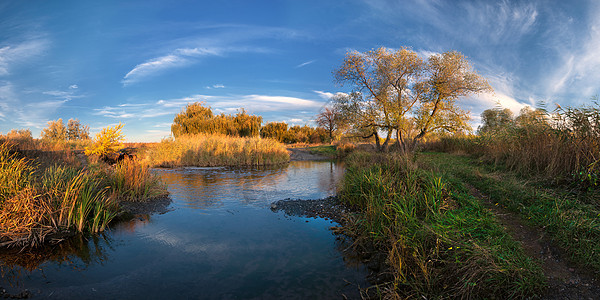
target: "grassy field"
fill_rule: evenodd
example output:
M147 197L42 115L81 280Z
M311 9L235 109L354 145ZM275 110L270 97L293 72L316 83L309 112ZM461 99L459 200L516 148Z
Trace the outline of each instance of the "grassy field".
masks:
M357 208L359 212L352 223L345 227L348 233L356 237L357 244L367 245L387 254L387 263L394 277L392 281L378 287L379 297L476 298L486 298L492 295L499 298L518 298L534 296L543 290L545 279L541 269L533 259L524 254L523 250L499 224L489 210L484 207L480 200L472 196L461 182L436 171L432 171L419 167L418 162L412 158L399 155L357 152L350 155L347 160L347 170L340 193L342 201Z
M484 163L472 158L443 153L422 153L419 160L425 165L439 171L447 178L460 182L467 182L490 197L497 204L505 207L510 211L520 216L531 225L544 228L544 230L556 244L566 251L573 261L593 270L596 274L600 274L600 225L598 221L600 217L600 191L572 189L561 186L551 186L544 182L535 181L513 172Z
M344 231L354 237L357 247L384 254L394 279L376 286L378 297L405 298L488 298L492 296L500 299L538 297L547 294L547 281L539 259L527 255L519 242L515 241L503 226L489 205L501 207L525 225L542 231L549 241L567 255L565 259L587 272L600 276L600 191L576 188L571 185L557 185L537 176L527 176L484 159L455 154L427 152L409 155L356 152L347 157L347 169L340 195L342 201L359 210ZM475 196L473 188L486 196Z
M152 166L168 167L185 166L253 166L279 164L285 163L289 161L289 154L284 145L272 139L265 139L257 137L235 137L215 134L209 135L199 134L188 136L180 136L176 139L166 139L159 143L150 147L140 155L144 162Z

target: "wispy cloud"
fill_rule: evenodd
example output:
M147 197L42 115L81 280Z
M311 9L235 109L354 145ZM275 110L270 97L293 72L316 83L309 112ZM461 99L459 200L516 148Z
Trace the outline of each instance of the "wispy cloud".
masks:
M225 88L225 85L221 84L215 84L211 86L206 86L206 89L214 89Z
M140 119L151 118L179 113L188 103L199 102L203 102L217 112L235 113L238 109L243 108L250 112L259 114L267 112L282 111L296 111L306 110L315 112L323 106L323 102L295 97L263 95L257 95L231 95L227 96L193 95L188 97L171 99L165 99L154 102L143 103L134 105L126 105L106 106L95 110L94 114L106 117L120 119L128 119L133 118Z
M35 56L43 53L43 52L48 46L49 42L45 39L34 39L8 45L0 45L0 76L4 76L9 75L15 64L23 63Z
M309 60L311 61L307 61L296 66L295 68L301 68L313 63L317 61L315 60Z
M335 96L341 96L348 95L347 93L339 92L333 93L329 92L319 91L316 90L312 92L315 92L320 97L323 99L328 100L329 100Z

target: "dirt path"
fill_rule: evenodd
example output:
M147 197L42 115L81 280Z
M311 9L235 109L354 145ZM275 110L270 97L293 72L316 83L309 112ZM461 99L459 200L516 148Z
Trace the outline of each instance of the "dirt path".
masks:
M303 148L297 147L299 148L287 148L287 149L290 153L290 160L293 161L297 161L318 160L327 160L332 158L323 155L315 154L310 153L310 151L308 147L301 147Z
M465 183L471 194L475 197L479 198L493 213L500 223L515 240L522 244L525 253L541 262L541 266L548 281L548 289L546 295L541 299L600 299L600 284L590 273L569 262L565 253L553 245L549 238L545 237L545 232L540 228L533 228L528 225L518 216L507 211L474 187Z

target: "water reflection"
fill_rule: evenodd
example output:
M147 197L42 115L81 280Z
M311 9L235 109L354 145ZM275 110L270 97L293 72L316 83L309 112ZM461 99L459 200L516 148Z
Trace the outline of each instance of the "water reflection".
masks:
M98 264L102 265L108 258L108 252L112 249L110 236L105 234L88 237L79 234L63 242L41 248L27 249L13 248L0 250L0 271L3 281L7 281L11 287L20 287L22 276L37 270L42 270L43 264L50 263L62 266L67 266L75 270L83 270L88 266L92 264Z
M164 182L168 184L170 191L179 194L185 206L195 209L207 209L226 208L233 202L262 207L271 202L286 198L295 198L304 199L324 197L335 194L336 184L343 175L343 167L340 163L332 162L294 161L289 166L253 168L203 168L161 169L157 170ZM327 194L319 193L323 191Z
M202 298L211 299L234 298L253 299L274 298L278 299L299 298L339 298L342 293L350 298L360 297L356 285L366 286L364 267L356 263L343 241L337 241L329 228L333 224L326 220L291 217L269 210L271 202L287 198L308 199L322 198L335 194L337 181L343 174L342 166L333 162L293 162L284 167L236 169L226 168L190 168L173 170L163 169L155 170L167 184L173 201L171 212L161 215L142 215L112 227L106 237L87 239L80 237L68 243L52 246L39 253L0 255L0 264L3 274L0 285L6 287L5 280L19 286L15 293L26 288L42 298L62 299L67 298Z

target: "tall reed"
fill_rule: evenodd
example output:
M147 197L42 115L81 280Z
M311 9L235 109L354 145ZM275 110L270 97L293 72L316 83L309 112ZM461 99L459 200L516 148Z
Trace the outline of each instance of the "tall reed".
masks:
M120 199L130 201L145 201L150 198L165 195L167 190L162 186L158 177L150 172L148 165L140 162L136 159L124 159L115 165L107 175L111 191Z
M433 150L452 151L458 151L478 155L497 164L502 164L513 170L525 175L534 175L555 180L573 179L584 186L591 187L600 187L600 105L596 102L594 106L584 106L577 108L559 108L552 114L542 110L526 110L512 122L507 123L500 127L481 133L477 136L467 137L446 137L436 144Z
M195 135L180 136L175 139L167 139L147 150L143 156L143 160L153 166L169 167L180 166L236 166L240 165L251 166L278 164L284 163L289 161L289 154L283 144L271 139L264 139L256 137L235 137L213 134L214 135L199 134Z
M148 168L132 161L127 161L114 168L104 170L82 169L60 165L56 165L41 169L30 160L19 157L4 144L0 144L0 196L0 247L9 245L38 246L50 235L64 231L95 232L103 231L117 214L119 208L117 199L126 200L139 199L143 200L164 191L157 178L148 172Z
M493 216L480 202L469 195L465 188L434 173L418 168L411 157L394 154L385 154L354 152L347 158L347 168L340 194L341 200L359 210L353 222L346 226L348 232L357 237L357 243L369 244L387 254L386 260L394 279L381 289L387 292L380 297L401 298L480 298L492 295L501 298L516 298L532 296L542 287L544 278L540 268L533 262L495 220Z

